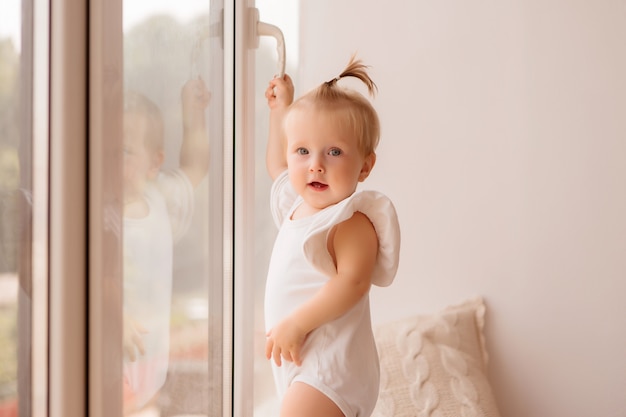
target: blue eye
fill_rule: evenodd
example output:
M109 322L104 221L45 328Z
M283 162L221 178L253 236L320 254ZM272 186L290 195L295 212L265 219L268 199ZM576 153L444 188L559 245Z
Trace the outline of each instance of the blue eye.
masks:
M302 155L308 155L309 153L309 151L305 148L299 148L296 150L297 154Z
M338 156L342 154L342 152L341 150L337 148L334 148L329 151L329 155L334 156Z

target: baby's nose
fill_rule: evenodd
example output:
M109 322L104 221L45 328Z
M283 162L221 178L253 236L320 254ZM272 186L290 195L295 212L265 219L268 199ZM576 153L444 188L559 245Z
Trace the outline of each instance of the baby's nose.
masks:
M310 167L310 171L312 172L316 172L323 173L324 171L323 165L320 160L319 158L312 158Z

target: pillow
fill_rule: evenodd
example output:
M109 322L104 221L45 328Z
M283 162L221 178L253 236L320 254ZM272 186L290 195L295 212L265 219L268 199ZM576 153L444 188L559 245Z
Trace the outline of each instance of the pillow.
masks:
M380 360L381 374L379 398L372 417L500 417L487 379L486 368L488 358L483 334L485 306L481 297L448 307L437 314L416 316L373 327Z

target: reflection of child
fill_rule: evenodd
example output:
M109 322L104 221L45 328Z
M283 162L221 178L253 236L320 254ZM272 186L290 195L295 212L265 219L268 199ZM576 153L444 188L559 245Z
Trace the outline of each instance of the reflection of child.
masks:
M182 91L183 117L183 138L179 168L171 171L161 171L164 158L164 136L162 115L156 105L141 94L128 92L124 98L124 276L124 360L125 395L133 404L125 404L125 408L140 407L153 397L165 381L168 366L170 309L172 281L173 243L186 232L192 218L194 202L194 188L207 173L209 161L204 112L210 97L201 79L187 82Z
M357 185L368 177L376 161L375 149L379 139L379 121L375 111L367 99L358 92L337 86L343 77L355 77L364 82L372 95L376 88L362 63L353 58L340 76L319 86L293 103L293 86L290 78L273 79L266 91L270 112L270 134L267 152L267 168L273 180L271 206L275 222L280 228L271 258L266 287L265 310L267 336L266 357L273 360L273 371L278 392L282 400L280 416L369 416L374 408L379 388L379 369L377 353L371 327L368 291L371 285L388 286L397 271L400 234L395 210L389 198L375 191L356 191Z

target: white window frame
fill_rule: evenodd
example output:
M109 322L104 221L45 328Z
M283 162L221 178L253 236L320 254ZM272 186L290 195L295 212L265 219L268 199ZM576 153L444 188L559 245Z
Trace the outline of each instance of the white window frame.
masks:
M33 346L42 358L47 348L49 363L41 369L42 360L34 364L33 415L56 417L108 417L103 404L115 399L107 398L102 383L104 352L100 348L101 330L106 320L103 306L98 301L103 277L97 275L103 261L98 232L89 227L94 218L102 215L97 195L88 191L101 182L104 169L97 161L98 126L103 123L101 111L88 96L103 94L103 79L108 76L103 47L106 35L102 22L104 0L34 0L35 63L34 68L34 137L49 144L47 149L41 148L35 156L35 163L46 164L49 157L49 184L37 183L35 191L49 198L49 221L35 236L48 242L47 250L33 251L39 266L34 263L37 292L33 301L39 312L33 338ZM254 102L248 99L254 91L254 51L251 46L250 10L254 7L254 0L235 0L224 4L224 107L223 298L223 416L253 416L253 321L251 273L253 242L249 235L254 217Z

